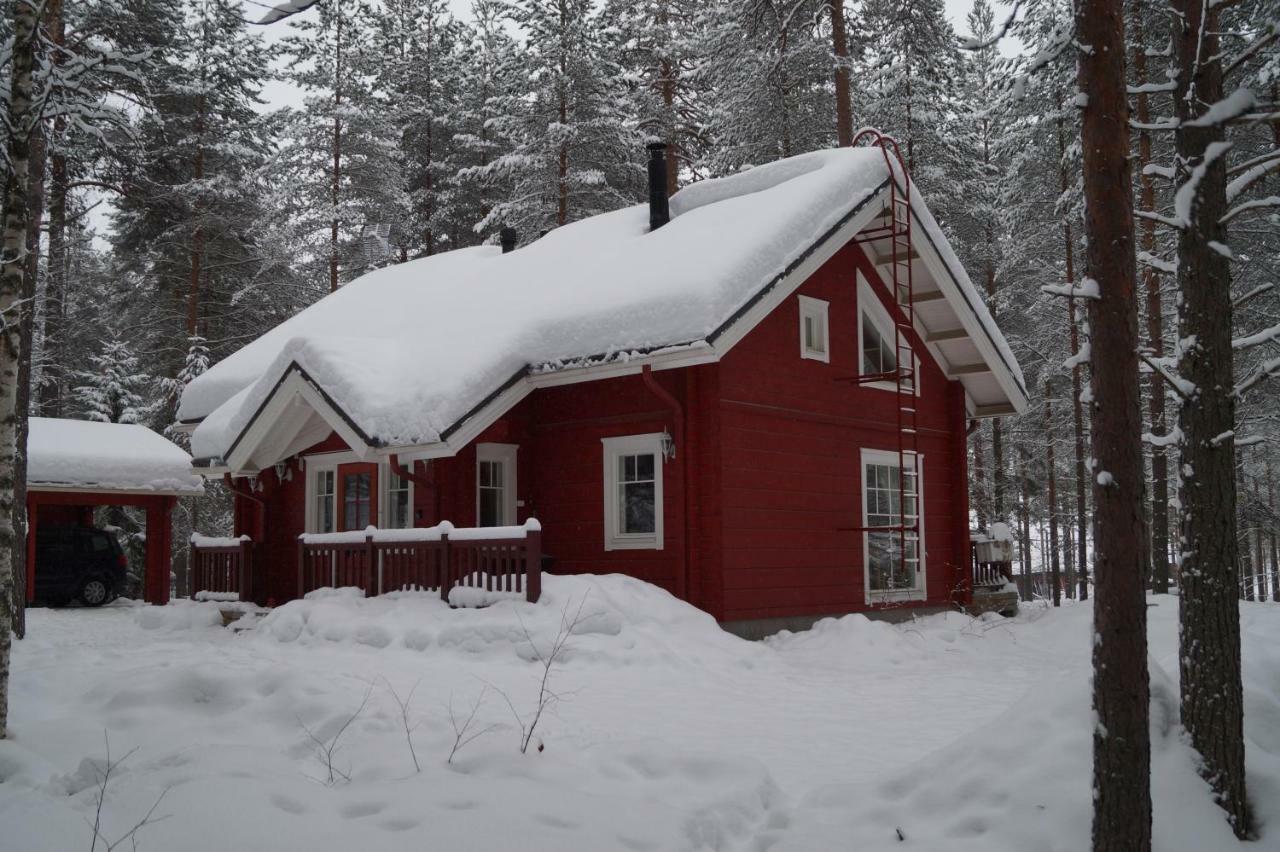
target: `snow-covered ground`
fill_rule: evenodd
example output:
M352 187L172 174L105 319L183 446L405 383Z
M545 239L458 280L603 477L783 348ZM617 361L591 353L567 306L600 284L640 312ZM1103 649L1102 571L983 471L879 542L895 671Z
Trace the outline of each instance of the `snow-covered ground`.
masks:
M239 634L222 627L215 603L30 612L28 639L15 644L10 741L0 742L0 847L17 852L89 848L107 733L115 766L102 807L102 836L114 842L162 799L136 839L141 850L585 850L968 850L1026 852L1087 849L1090 805L1089 607L1032 608L1016 619L975 621L952 613L894 627L855 616L820 623L814 630L750 644L722 633L708 617L637 580L609 577L548 578L540 605L503 602L484 610L450 610L426 593L368 600L337 593L283 606ZM1236 848L1176 728L1176 598L1151 599L1156 849L1194 852ZM1280 849L1280 605L1242 603L1251 791L1266 833L1251 849ZM552 647L566 609L581 616L549 683L559 698L539 723L528 754L520 754L516 711L527 721L537 706L541 668L536 658ZM446 762L455 737L447 705L461 723L479 697L472 741ZM368 695L367 704L336 742L333 783L311 737L328 744ZM420 773L415 770L394 692L404 699L415 686L408 713Z

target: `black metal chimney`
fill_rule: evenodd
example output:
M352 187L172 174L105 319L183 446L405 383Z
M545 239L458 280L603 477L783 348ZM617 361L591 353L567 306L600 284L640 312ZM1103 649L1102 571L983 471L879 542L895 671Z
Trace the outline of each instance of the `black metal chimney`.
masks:
M668 173L665 153L667 146L664 142L656 141L646 144L649 153L648 166L648 187L651 231L659 228L666 224L670 218L667 190Z
M500 243L503 254L511 252L517 247L518 239L518 232L513 228L509 226L504 226L500 231Z

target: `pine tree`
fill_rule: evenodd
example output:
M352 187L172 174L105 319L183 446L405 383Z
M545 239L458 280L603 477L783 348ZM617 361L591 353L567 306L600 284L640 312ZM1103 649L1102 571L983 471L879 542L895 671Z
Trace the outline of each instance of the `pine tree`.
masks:
M472 21L461 36L467 61L460 64L457 102L455 106L453 144L445 156L443 170L449 181L451 215L459 228L453 242L464 245L480 238L479 233L493 208L501 201L512 198L513 188L505 178L487 168L500 157L511 153L515 142L495 129L505 99L522 84L518 46L508 31L507 5L497 0L475 0L472 6Z
M864 100L861 111L866 123L893 135L899 140L910 170L936 217L945 226L955 217L961 193L955 177L960 167L954 160L952 91L962 72L956 36L945 15L942 0L866 0L861 26L868 35L859 76Z
M310 264L327 269L328 291L336 290L344 278L390 261L391 256L371 257L370 246L388 238L391 225L407 219L409 203L403 178L395 123L388 121L386 101L375 88L377 50L371 6L361 0L319 0L314 19L301 19L294 25L299 34L284 40L289 58L289 79L309 94L300 110L288 112L282 132L287 138L271 178L291 190L280 198L294 234L293 241L311 255Z
M101 353L91 358L93 369L82 373L83 384L75 388L74 394L83 419L112 423L138 423L144 420L147 413L143 392L150 382L150 378L141 368L137 357L128 344L118 339L109 339L103 344Z
M507 224L524 233L535 233L627 204L640 197L643 186L641 141L629 114L619 67L605 48L597 14L590 0L517 0L510 13L524 35L523 53L527 87L499 95L492 127L509 145L509 151L469 173L510 186L511 196L498 200L478 227L483 230Z
M1136 278L1124 25L1121 0L1084 0L1076 8L1076 42L1084 46L1077 57L1078 86L1083 104L1081 119L1087 247L1082 293L1087 299L1091 336L1090 406L1096 530L1093 678L1093 852L1145 852L1151 848L1150 748L1146 608L1142 566L1144 478L1141 450L1142 419L1139 408Z
M835 112L830 88L831 56L820 26L826 11L820 0L801 0L797 3L767 1L748 5L725 0L703 13L698 53L707 57L701 71L706 78L710 147L702 171L715 175L833 145L837 138L830 118Z

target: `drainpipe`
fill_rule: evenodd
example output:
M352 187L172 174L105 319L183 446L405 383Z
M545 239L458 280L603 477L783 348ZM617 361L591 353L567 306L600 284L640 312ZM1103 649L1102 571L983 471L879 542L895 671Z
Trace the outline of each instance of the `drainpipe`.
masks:
M687 585L692 541L690 526L690 494L691 454L685 440L685 413L681 404L653 378L651 366L647 364L642 367L642 378L647 388L672 411L674 422L677 452L681 460L683 501L682 510L683 548L679 556L679 565L676 575L676 596L682 600L688 601Z
M266 535L265 526L265 518L266 508L265 499L252 494L252 487L242 492L238 487L230 473L224 473L224 481L229 490L234 494L244 498L256 504L257 527L258 539L264 539Z
M439 493L433 480L429 480L423 475L413 472L414 463L412 461L409 468L402 465L397 454L391 454L388 459L390 471L402 479L409 481L428 490L433 496L433 502L435 514L435 523L441 523L440 512ZM415 511L411 505L410 512Z

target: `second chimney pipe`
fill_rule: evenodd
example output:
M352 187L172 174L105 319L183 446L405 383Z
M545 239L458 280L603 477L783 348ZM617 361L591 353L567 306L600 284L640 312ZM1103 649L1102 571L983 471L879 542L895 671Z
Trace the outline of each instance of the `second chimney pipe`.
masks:
M659 141L648 143L646 147L649 153L648 166L648 188L651 232L666 224L670 218L667 190L667 166L665 153L667 145Z

